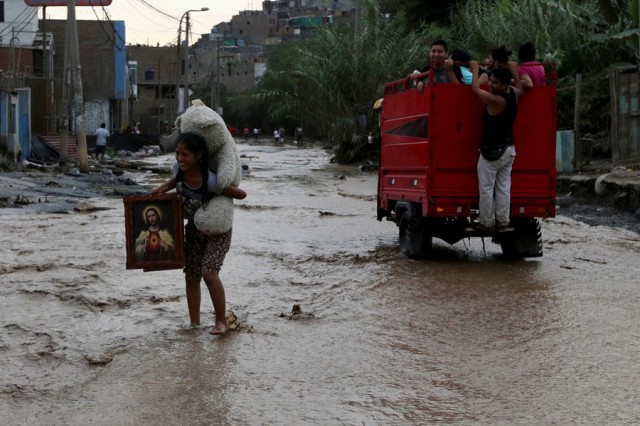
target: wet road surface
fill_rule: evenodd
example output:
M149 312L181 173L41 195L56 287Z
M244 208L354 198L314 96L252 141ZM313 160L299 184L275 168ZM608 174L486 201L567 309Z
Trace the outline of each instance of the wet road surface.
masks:
M182 271L146 272L125 269L125 240L121 199L93 200L108 209L85 214L41 214L22 209L1 209L0 270L0 408L5 425L157 424L399 425L444 422L462 424L637 424L640 420L640 295L640 235L620 228L592 226L561 216L543 223L544 257L514 262L502 259L499 246L475 238L451 246L436 239L433 259L412 261L399 254L395 224L375 220L376 175L329 163L328 155L321 150L238 145L251 170L240 186L250 195L237 203L232 246L221 272L229 306L237 315L242 328L218 339L206 333L213 324L211 301L203 296L203 327L189 327ZM287 319L295 303L307 314L298 319ZM170 156L157 161L171 163Z

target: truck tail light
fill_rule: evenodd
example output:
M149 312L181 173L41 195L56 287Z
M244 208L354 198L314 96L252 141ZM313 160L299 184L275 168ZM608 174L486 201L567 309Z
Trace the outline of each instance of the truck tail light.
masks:
M517 211L518 215L529 216L546 216L549 212L549 206L518 206L517 208L511 211Z
M454 214L462 214L464 209L463 210L463 206L436 206L435 209L435 213L438 214L442 215L443 214L447 215Z

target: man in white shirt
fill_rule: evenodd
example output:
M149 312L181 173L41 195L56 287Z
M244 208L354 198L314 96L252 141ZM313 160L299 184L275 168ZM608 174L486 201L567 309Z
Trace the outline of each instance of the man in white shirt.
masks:
M101 162L104 158L104 155L107 143L107 140L109 136L109 133L106 127L105 123L102 123L100 127L95 131L96 141L95 154L97 159Z

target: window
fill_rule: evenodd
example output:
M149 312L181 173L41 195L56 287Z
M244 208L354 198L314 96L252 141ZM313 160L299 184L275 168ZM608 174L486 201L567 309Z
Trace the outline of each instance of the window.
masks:
M4 1L0 1L0 22L5 22L4 5L5 2Z
M175 86L171 85L162 85L161 88L161 97L163 98L167 98L171 99L175 98Z
M9 113L8 132L9 134L13 134L16 133L16 105L12 100L9 111L7 112Z

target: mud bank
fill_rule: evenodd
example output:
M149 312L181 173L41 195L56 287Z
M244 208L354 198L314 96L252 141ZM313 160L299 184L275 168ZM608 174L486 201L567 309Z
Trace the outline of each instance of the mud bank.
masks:
M54 167L45 168L21 167L12 171L0 173L0 208L5 207L23 208L43 212L62 213L72 211L79 201L94 198L120 198L124 196L147 193L152 185L149 180L159 176L166 176L169 172L168 166L158 164L158 159L129 161L119 160L108 163L94 163L90 173L84 174L74 169L64 171ZM623 228L640 233L640 171L618 167L612 169L609 163L595 165L583 173L559 174L557 180L557 214L567 216L591 225L606 225Z
M624 228L640 234L640 171L622 168L616 168L610 171L603 169L577 174L558 175L557 184L557 214L570 217L594 226L603 225Z
M81 173L76 169L64 170L58 167L36 167L32 166L20 167L10 171L0 173L0 207L17 208L22 208L32 211L55 213L63 213L71 211L80 201L95 198L120 198L124 196L147 193L149 189L147 182L150 175L169 171L151 166L142 162L125 162L120 161L107 164L100 164L92 167L90 173Z

